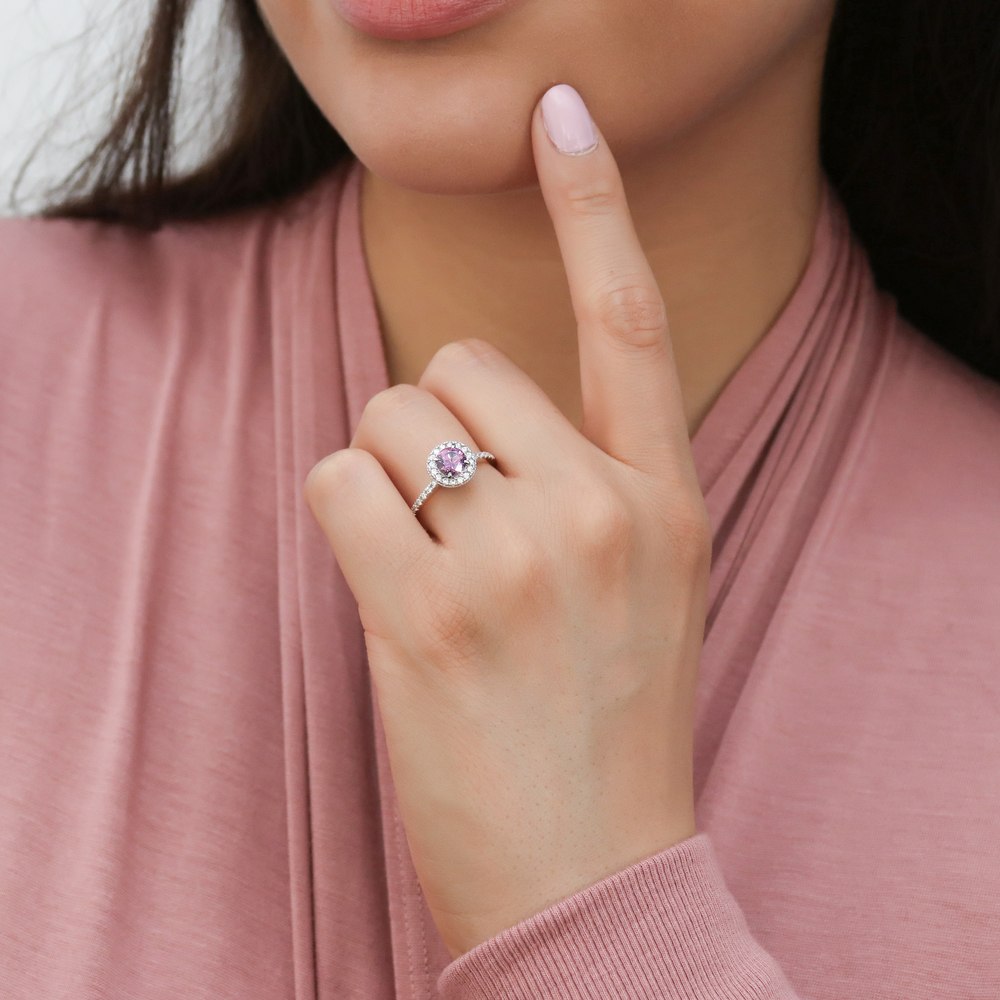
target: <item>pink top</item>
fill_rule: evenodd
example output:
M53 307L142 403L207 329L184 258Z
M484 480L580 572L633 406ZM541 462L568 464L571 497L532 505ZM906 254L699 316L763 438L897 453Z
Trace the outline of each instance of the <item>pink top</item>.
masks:
M24 218L0 222L0 996L13 999L278 1000L662 997L704 1000L1000 997L1000 385L975 374L897 316L893 299L875 289L866 257L828 186L809 264L773 326L728 383L692 442L716 535L697 724L698 835L576 893L451 961L429 918L399 824L354 601L300 490L311 465L348 442L365 400L388 381L358 220L359 164L349 161L285 204L144 233L98 223Z

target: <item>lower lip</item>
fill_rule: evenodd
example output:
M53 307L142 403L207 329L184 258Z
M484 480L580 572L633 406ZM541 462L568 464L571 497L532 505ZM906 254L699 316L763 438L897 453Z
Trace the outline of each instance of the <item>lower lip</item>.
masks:
M450 34L472 26L486 20L512 4L516 0L332 0L333 6L344 20L359 30L375 37L398 40L410 40L437 37Z

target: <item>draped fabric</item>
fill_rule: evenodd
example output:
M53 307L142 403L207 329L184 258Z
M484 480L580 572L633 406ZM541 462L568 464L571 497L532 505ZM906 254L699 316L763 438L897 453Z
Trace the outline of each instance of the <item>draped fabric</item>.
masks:
M1000 392L899 317L894 300L875 286L867 258L827 181L807 267L770 327L725 386L691 441L715 536L696 725L697 835L579 892L452 960L428 916L400 822L355 603L300 490L311 465L350 440L367 398L389 383L359 217L360 164L352 159L284 202L142 233L92 221L0 219L0 996L20 999L230 997L246 1000L508 1000L516 997L847 998L983 998L1000 996L1000 580Z

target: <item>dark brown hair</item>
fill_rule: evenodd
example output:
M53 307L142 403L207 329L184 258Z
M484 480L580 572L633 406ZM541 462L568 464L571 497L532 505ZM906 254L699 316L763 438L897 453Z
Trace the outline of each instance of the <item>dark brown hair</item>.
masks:
M820 135L822 163L869 254L877 282L897 297L901 313L937 342L984 374L1000 380L1000 21L997 0L837 0L824 72ZM49 217L90 218L154 229L167 220L202 218L288 196L306 187L351 152L313 102L272 37L253 0L225 0L221 29L234 33L239 49L239 73L225 131L201 166L178 177L173 174L178 55L194 0L158 0L136 64L101 140L49 197L59 195L36 214Z

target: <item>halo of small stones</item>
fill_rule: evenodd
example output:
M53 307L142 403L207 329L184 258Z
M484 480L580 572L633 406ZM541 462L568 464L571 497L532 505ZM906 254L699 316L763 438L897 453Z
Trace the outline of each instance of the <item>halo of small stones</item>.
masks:
M452 440L441 443L434 447L428 457L426 465L428 473L435 482L444 487L456 487L464 484L470 479L475 471L477 462L476 454L463 442ZM447 473L438 468L436 460L439 454L447 448L453 448L461 450L465 458L463 471L457 475Z

